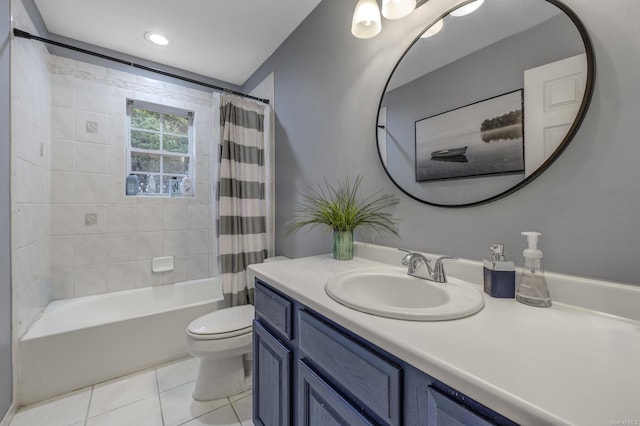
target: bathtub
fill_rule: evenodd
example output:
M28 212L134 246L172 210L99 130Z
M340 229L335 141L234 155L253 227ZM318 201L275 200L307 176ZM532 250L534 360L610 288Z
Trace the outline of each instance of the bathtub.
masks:
M20 404L28 404L163 363L186 355L185 330L189 322L202 315L224 306L221 283L218 277L179 283L70 299L53 301L45 309L42 315L31 327L20 341L18 360L19 375L18 396Z

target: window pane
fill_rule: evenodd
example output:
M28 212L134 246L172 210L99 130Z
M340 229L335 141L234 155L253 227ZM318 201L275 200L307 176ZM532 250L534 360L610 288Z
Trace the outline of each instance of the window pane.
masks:
M151 133L143 131L133 130L131 132L131 146L134 148L146 149L151 150L160 150L160 133Z
M175 115L165 114L164 117L164 126L163 131L167 133L174 133L184 135L188 135L189 122L188 118Z
M136 153L131 153L131 170L137 172L151 172L160 173L160 157L146 154Z
M179 181L188 174L191 161L189 154L193 153L192 142L192 120L180 112L171 113L150 111L134 102L130 107L129 159L131 166L129 172L135 173L139 179L139 194L144 195L168 195L171 177L176 177Z
M131 108L131 126L135 128L150 130L160 131L160 113L150 111L138 108Z
M189 145L188 137L174 136L165 134L163 138L163 146L164 150L169 152L184 153L188 153Z
M163 169L164 173L175 174L179 174L186 175L188 169L189 163L189 159L185 157L172 157L164 156L163 159Z

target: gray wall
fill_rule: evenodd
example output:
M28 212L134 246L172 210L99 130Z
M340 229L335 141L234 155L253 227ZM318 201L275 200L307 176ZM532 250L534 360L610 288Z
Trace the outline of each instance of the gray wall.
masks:
M375 142L375 126L378 103L388 76L405 46L414 39L423 23L433 19L455 0L432 0L403 21L384 21L381 35L371 40L357 40L349 31L355 1L324 0L244 86L250 89L273 71L275 75L276 140L276 250L278 254L296 257L330 252L330 234L317 230L285 237L283 228L301 191L308 185L327 177L330 181L359 173L365 176L364 188L367 193L378 189L398 194L401 201L395 213L401 219L400 238L379 238L378 243L479 259L488 256L490 243L503 242L509 256L519 262L525 243L519 231L534 230L542 232L541 244L547 270L639 285L640 279L636 266L640 245L640 179L637 169L640 147L637 129L640 67L637 23L640 19L640 8L630 0L595 2L591 0L564 0L583 21L594 43L597 71L595 93L584 123L563 155L540 177L516 193L488 205L462 209L450 209L428 206L407 197L394 187L379 162Z
M11 251L10 240L10 140L10 45L10 0L0 0L0 93L3 93L0 97L0 421L4 416L12 403L13 389L11 331L12 324L11 313L11 304L12 294L11 289L10 256Z

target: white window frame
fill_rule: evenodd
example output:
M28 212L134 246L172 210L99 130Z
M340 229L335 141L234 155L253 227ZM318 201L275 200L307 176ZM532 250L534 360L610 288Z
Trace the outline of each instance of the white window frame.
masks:
M131 99L127 99L126 113L127 117L126 170L125 178L128 174L143 175L154 175L159 180L160 188L160 192L154 193L150 193L138 192L137 195L148 196L170 196L169 192L163 193L163 178L168 176L181 178L186 177L190 178L195 192L195 154L194 131L194 112L164 105ZM151 150L131 147L131 134L133 129L131 123L131 108L143 109L149 111L165 114L175 115L188 118L189 122L188 137L188 153L176 153L163 150L162 142L164 133L161 128L160 135L161 142L159 150ZM137 171L132 171L131 159L132 153L137 153L148 154L160 157L160 173L148 173ZM166 173L162 170L164 166L163 161L163 157L182 158L189 158L188 175L171 173ZM148 131L147 129L139 129L141 130Z

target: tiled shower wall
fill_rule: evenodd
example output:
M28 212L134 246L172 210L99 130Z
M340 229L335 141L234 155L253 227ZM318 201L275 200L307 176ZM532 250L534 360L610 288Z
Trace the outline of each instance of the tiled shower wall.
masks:
M207 277L216 275L216 260L212 226L210 153L212 141L212 94L52 55L50 61L52 112L51 209L51 253L54 299L91 295ZM126 98L157 103L193 111L196 158L196 195L192 198L125 196L126 158ZM175 271L155 274L151 270L151 259L160 256L175 256Z
M29 40L12 39L11 100L11 235L12 257L13 337L14 346L51 299L50 213L51 159L51 103L48 67L49 54L43 45ZM21 2L12 2L12 13L15 26L33 33L36 31Z

